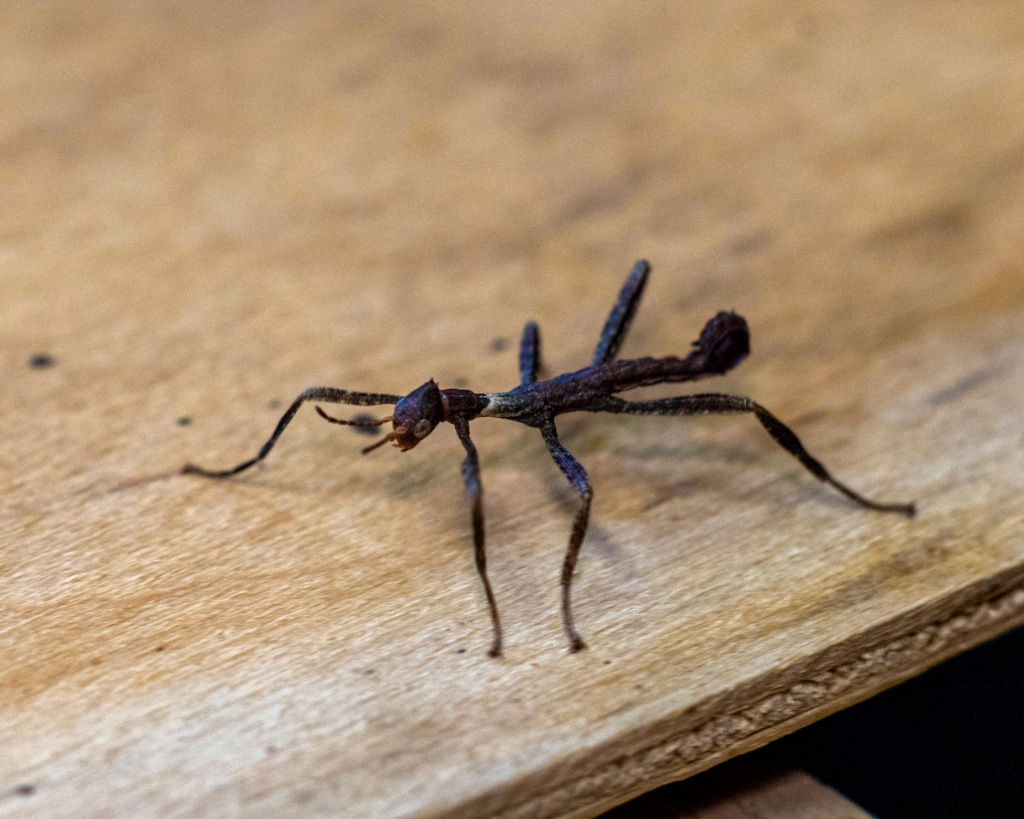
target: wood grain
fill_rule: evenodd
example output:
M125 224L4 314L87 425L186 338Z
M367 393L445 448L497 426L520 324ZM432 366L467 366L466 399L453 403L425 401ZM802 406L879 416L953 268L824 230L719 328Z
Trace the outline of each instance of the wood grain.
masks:
M1024 621L1024 274L1024 11L1014 4L624 3L82 3L0 5L0 363L4 432L0 452L0 811L44 815L586 816L769 741ZM368 440L302 413L263 470L231 483L172 476L185 460L226 467L255 452L289 399L312 384L404 393L428 379L490 391L515 384L515 340L525 319L538 319L550 373L585 364L622 278L636 257L650 257L655 270L624 355L682 353L715 310L735 308L751 322L753 356L716 388L748 395L780 414L839 477L867 494L921 503L915 521L862 512L811 479L749 419L567 418L559 431L592 475L596 497L573 599L588 651L567 657L558 616L558 572L575 502L535 432L509 424L478 422L493 581L506 626L506 659L487 660L488 614L474 570L456 437L439 432L412 453L356 454ZM53 354L55 367L28 368L36 353Z

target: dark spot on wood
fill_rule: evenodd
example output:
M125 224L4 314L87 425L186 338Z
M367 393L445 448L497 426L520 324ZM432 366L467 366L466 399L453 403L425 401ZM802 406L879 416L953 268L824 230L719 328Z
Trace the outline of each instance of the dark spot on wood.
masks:
M36 790L35 785L24 783L26 784L20 784L12 788L11 792L13 795L26 797L34 794Z
M604 666L605 665L609 665L611 664L611 660L607 660L607 659L603 661Z
M56 360L52 355L46 354L35 354L30 357L28 361L28 367L35 369L44 369L52 367L56 364Z
M101 665L102 661L99 657L94 657L89 660L89 664L92 666L96 666Z
M635 195L636 191L645 189L647 181L657 172L652 162L634 164L627 168L614 179L606 184L593 186L568 200L555 214L553 220L557 223L573 223L588 220L609 212L620 211L629 205Z
M507 349L509 345L509 339L505 337L496 337L491 340L489 347L492 352L499 353Z
M794 418L792 422L794 426L801 427L809 426L829 416L829 411L824 409L814 409L801 414Z
M456 654L462 654L466 653L466 649L464 648L460 648L455 651Z
M343 70L337 74L337 88L341 91L353 91L368 85L372 80L374 75L370 71L350 70Z
M953 402L978 387L992 380L1002 373L1002 368L996 368L981 371L971 374L960 379L950 386L936 392L929 397L927 402L932 406L939 406Z
M277 410L282 406L282 402L278 399L275 398L268 401L267 408L271 410Z
M293 801L297 804L301 805L309 802L314 799L315 794L313 790L309 788L305 788L297 791L293 794Z
M762 229L753 231L735 238L729 245L729 250L735 255L749 255L757 252L767 247L771 241L771 233L766 229Z
M953 202L941 204L893 221L871 232L867 238L868 244L889 244L923 238L937 239L958 237L968 232L972 219L971 209L966 202Z
M176 421L177 425L182 426L189 426L192 422L192 418L188 416L181 416Z
M458 388L464 388L468 387L469 383L468 379L464 377L458 377L453 380L453 385Z
M367 669L362 672L364 676L370 676L374 674L376 670L372 669Z
M377 437L380 433L379 427L353 426L352 428L356 433L372 437ZM354 416L353 421L364 423L371 422L376 420L374 416L368 413L361 413Z
M162 645L155 647L154 651L156 652L160 652L164 651L165 647Z

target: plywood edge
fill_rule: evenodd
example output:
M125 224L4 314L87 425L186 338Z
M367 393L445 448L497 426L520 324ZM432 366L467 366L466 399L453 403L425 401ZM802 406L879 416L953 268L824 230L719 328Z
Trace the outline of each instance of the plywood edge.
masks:
M918 608L785 669L777 669L719 697L663 719L660 724L646 727L640 736L619 737L604 746L575 754L553 771L549 769L513 781L460 806L454 811L430 815L514 819L541 817L591 817L654 788L695 775L733 757L752 750L907 679L948 658L1024 622L1024 566L1017 566ZM695 713L707 715L696 725L693 719Z

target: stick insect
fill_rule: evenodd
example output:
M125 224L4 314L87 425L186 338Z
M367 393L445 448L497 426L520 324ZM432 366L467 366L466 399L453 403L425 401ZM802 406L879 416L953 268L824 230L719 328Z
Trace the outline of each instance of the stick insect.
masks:
M749 354L749 331L745 319L734 312L720 312L708 321L686 357L616 359L637 309L652 268L642 259L634 265L601 332L591 366L538 382L540 339L537 323L528 321L522 333L519 358L520 385L506 392L478 393L465 389L439 389L433 378L406 395L357 392L328 387L308 388L295 399L256 456L228 470L212 471L187 463L181 472L223 479L247 470L266 457L302 405L308 401L363 406L394 405L394 413L378 420L363 418L345 420L329 415L318 405L315 411L328 422L367 428L392 423L392 429L381 440L363 449L363 455L391 441L401 452L414 448L442 422L451 423L466 453L461 472L470 498L476 567L485 592L493 627L492 658L502 655L502 628L496 600L487 574L482 490L478 454L470 435L470 422L478 418L498 418L516 421L538 429L553 459L578 495L579 502L561 571L561 613L571 653L586 647L574 624L571 601L572 578L587 529L593 493L587 471L560 442L554 419L564 413L579 411L639 415L753 414L775 441L791 454L812 474L864 508L913 516L916 508L913 503L882 503L867 498L834 478L805 448L794 433L764 407L745 397L710 392L644 401L626 401L616 394L649 385L694 381L726 373L741 363Z

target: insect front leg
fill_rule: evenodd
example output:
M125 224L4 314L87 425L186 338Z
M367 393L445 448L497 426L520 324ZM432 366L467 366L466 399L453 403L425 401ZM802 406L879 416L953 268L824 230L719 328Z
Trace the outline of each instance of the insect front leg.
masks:
M773 438L819 480L829 484L860 505L877 511L892 512L913 516L916 511L914 503L883 503L868 499L834 478L824 466L807 451L794 432L766 409L748 398L723 394L696 394L686 396L639 402L630 402L615 398L606 399L599 411L644 415L683 415L752 413Z
M230 469L218 471L209 470L187 463L181 470L181 474L194 474L216 478L230 477L247 469L264 459L269 453L304 402L316 401L364 406L370 406L397 403L402 397L396 395L355 392L326 387L308 388L298 396L281 418L271 436L261 448L256 456Z
M483 584L489 607L493 626L493 641L488 655L499 658L502 654L502 629L495 597L487 574L486 563L484 521L482 503L482 489L478 454L469 434L469 422L457 415L453 421L458 436L466 451L466 457L462 465L462 472L465 486L471 498L475 558L477 570Z
M586 470L562 445L558 439L554 421L550 419L540 428L549 451L556 463L579 494L581 503L575 516L561 576L563 625L570 642L570 652L576 652L586 647L575 628L571 606L571 587L574 571L588 526L590 508L593 494Z

